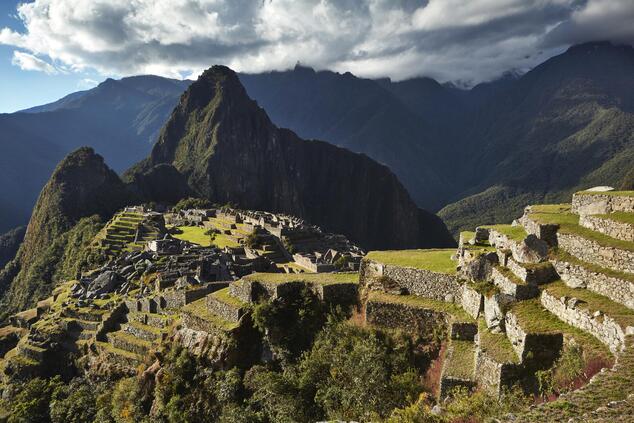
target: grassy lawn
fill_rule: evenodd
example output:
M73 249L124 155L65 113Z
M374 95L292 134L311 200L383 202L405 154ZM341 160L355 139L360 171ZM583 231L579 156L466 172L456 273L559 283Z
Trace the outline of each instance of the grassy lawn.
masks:
M202 298L187 305L182 308L182 312L187 313L204 320L210 322L216 327L225 331L230 331L238 327L238 322L230 322L225 320L214 314L207 309L206 302L206 298Z
M518 322L522 329L528 333L540 334L561 333L565 336L573 338L578 344L582 346L587 355L586 360L597 358L611 359L611 355L609 348L592 335L580 329L578 329L560 320L554 315L544 308L538 298L519 302L512 305L509 311L513 313L517 318Z
M504 333L494 334L487 329L484 319L479 319L479 336L481 349L487 352L489 356L499 363L510 363L519 364L519 360L509 340Z
M176 228L183 232L179 234L173 234L174 238L194 243L202 246L207 247L211 245L211 240L210 236L205 234L207 230L201 227L187 226L181 226Z
M600 218L612 220L617 222L629 224L634 225L634 213L619 212L615 212L610 214L594 215Z
M530 217L539 223L544 224L554 224L559 225L559 232L566 234L576 235L595 242L602 246L617 248L630 251L634 251L634 242L624 241L616 239L580 226L579 223L579 216L570 212L570 205L563 205L547 205L533 206L531 209Z
M544 286L544 288L548 293L557 298L566 297L574 297L584 302L576 307L588 309L591 313L598 310L609 316L625 329L628 326L634 326L634 311L619 303L617 303L606 297L595 293L587 289L573 288L568 287L563 281L557 281Z
M384 303L401 304L412 307L432 310L440 312L444 312L450 314L460 321L463 322L474 322L474 319L465 312L460 306L450 303L430 299L414 295L392 295L377 291L371 291L368 296L368 301L382 302Z
M358 284L358 273L354 272L347 272L345 273L302 273L298 274L280 273L256 273L243 277L243 280L256 281L264 283L277 283L300 282L305 282L323 285L348 283L351 284Z
M444 375L456 378L465 379L473 379L474 375L475 359L475 351L476 347L474 342L457 340L452 340L451 343L452 353L450 359L446 364L446 370Z
M455 253L455 249L420 249L416 250L373 251L368 253L365 258L371 260L384 264L403 267L410 267L439 273L452 274L456 274L456 263L451 260L451 256Z
M522 226L518 226L499 224L501 225L491 225L483 226L483 228L496 231L507 236L510 239L517 241L522 241L526 238L528 234Z

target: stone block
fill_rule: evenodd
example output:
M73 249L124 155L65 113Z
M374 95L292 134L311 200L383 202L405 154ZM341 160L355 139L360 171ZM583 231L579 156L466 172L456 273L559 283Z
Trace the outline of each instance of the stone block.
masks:
M478 292L474 289L470 287L466 284L464 284L461 299L461 303L462 307L472 318L477 319L483 311L484 303L483 295Z
M521 263L540 263L546 261L548 257L548 245L545 241L541 240L532 234L529 234L522 242L511 243L510 248L514 260L515 260Z

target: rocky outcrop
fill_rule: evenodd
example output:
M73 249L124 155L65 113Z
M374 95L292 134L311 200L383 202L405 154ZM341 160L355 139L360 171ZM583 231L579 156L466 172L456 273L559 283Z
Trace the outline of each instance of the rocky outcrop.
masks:
M215 66L205 72L186 92L162 131L150 156L127 172L126 178L139 193L156 184L147 180L156 166L170 164L186 177L190 188L198 195L221 204L231 202L244 208L284 212L304 218L331 231L347 235L351 240L368 248L391 248L451 246L454 242L441 220L433 214L418 209L394 174L387 168L366 157L323 142L302 140L294 132L274 126L263 109L247 96L235 73L226 67Z

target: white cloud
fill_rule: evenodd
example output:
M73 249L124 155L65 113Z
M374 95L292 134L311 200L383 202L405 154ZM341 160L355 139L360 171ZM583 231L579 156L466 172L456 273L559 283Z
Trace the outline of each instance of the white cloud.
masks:
M60 73L54 66L39 58L31 54L26 53L18 51L13 51L12 64L18 66L23 70L35 71L39 71L44 72L48 74L55 74Z
M51 0L36 0L19 6L18 14L26 29L22 33L5 28L0 31L0 44L12 45L26 51L35 59L47 57L60 68L76 71L91 69L103 74L122 76L134 74L153 73L176 78L196 74L213 64L225 64L239 71L254 72L292 67L297 61L320 69L327 68L371 77L388 76L398 79L427 74L443 81L457 79L474 82L490 79L511 68L526 69L575 42L597 39L612 39L629 42L633 40L634 0L424 0Z
M99 82L95 80L88 78L82 78L77 84L77 88L81 90L85 90L93 88L99 84Z

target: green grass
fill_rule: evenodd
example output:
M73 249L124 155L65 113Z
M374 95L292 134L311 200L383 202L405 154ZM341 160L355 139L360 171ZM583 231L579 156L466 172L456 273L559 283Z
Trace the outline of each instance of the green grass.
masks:
M248 305L237 298L229 294L229 287L216 291L210 295L217 299L226 304L239 308L247 307Z
M149 332L155 335L160 336L162 332L162 329L147 325L137 321L131 321L127 323L129 326L134 327L140 330L144 331Z
M475 232L473 231L464 231L460 232L460 238L464 240L465 240L465 244L468 244L468 241L473 240L475 236Z
M517 241L522 241L526 238L528 234L522 226L516 226L505 224L498 225L492 225L482 226L483 228L496 231L507 236L510 239Z
M499 363L508 363L519 364L519 360L508 338L503 333L495 334L491 332L487 329L486 324L483 319L479 319L479 333L480 347L492 358Z
M225 320L214 314L207 309L205 298L201 298L183 307L181 312L187 313L212 323L215 327L228 332L238 327L239 323L237 322L232 322Z
M579 216L574 214L570 213L570 205L542 205L540 206L532 206L530 214L530 218L542 224L554 224L559 225L559 232L563 234L569 234L579 236L589 240L593 241L602 246L616 248L629 251L634 251L634 242L619 240L583 227L579 226Z
M368 301L396 304L401 304L416 308L427 309L450 314L460 321L463 322L474 322L475 320L464 311L460 306L450 303L430 299L414 295L393 295L377 291L371 291L368 296Z
M125 356L125 357L137 360L142 361L141 357L137 354L121 349L117 348L106 342L96 341L96 345L102 349L110 352L117 355Z
M576 193L576 194L585 195L604 195L613 196L630 197L634 197L634 191L608 191L604 192L590 191L581 191Z
M622 223L634 225L634 213L618 212L613 212L615 213L608 214L594 215L594 217L598 217L603 219L607 219Z
M584 302L576 307L581 308L588 309L591 313L598 310L609 316L625 329L628 326L634 326L634 311L619 303L617 303L606 297L595 293L587 289L573 288L568 287L563 281L556 281L544 286L544 290L556 298L564 297L574 297Z
M512 305L509 311L516 316L519 324L526 333L539 334L562 333L564 336L573 338L584 350L587 356L586 359L599 358L610 359L611 355L609 348L592 335L580 329L574 327L562 321L543 307L539 299L534 299L518 302Z
M450 359L446 362L444 376L447 376L462 379L474 379L475 355L475 351L476 347L474 342L457 340L452 340L451 343L452 353Z
M451 260L451 256L455 253L455 249L420 249L416 250L370 251L365 258L371 260L384 264L402 267L410 267L439 273L452 274L456 274L456 263Z
M345 283L354 284L358 283L358 273L354 272L346 272L344 273L301 273L297 274L283 273L256 273L243 277L243 280L254 281L265 283L277 283L300 282L314 283L322 285L339 284Z
M211 240L210 236L205 234L207 230L201 227L184 226L176 228L183 232L181 233L172 235L176 238L206 247L211 246Z

